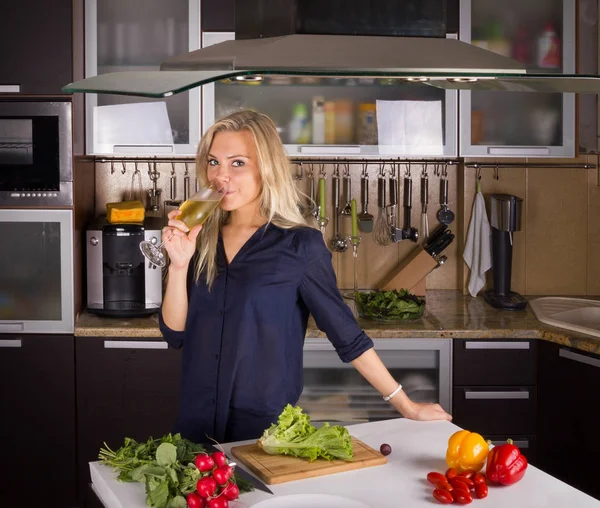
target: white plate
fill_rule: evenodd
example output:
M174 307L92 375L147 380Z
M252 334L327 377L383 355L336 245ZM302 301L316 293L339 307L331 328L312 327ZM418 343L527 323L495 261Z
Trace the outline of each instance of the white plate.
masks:
M334 495L316 494L300 494L296 495L291 495L279 496L257 503L254 507L267 508L369 508L369 506L361 502L351 499Z

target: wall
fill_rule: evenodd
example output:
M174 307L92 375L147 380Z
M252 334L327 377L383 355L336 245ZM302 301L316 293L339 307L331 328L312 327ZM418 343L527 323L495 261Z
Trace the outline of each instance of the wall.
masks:
M386 246L380 246L373 241L372 234L361 234L361 242L359 246L357 259L358 283L360 288L375 288L381 279L397 265L400 260L416 247L415 243L407 240ZM96 162L96 202L95 209L97 214L105 214L105 203L127 199L131 187L135 164L127 162L124 175L122 162L114 162L111 173L111 163ZM428 287L442 289L459 289L459 267L457 262L456 241L445 252L449 260L441 267L430 274L427 281ZM353 288L353 256L350 248L346 253L332 253L332 261L338 277L339 288ZM437 226L436 214L439 208L439 178L434 175L433 166L428 165L429 187L428 219L431 231ZM412 164L413 193L411 222L414 227L420 228L420 177L423 165ZM380 164L368 164L369 183L369 212L377 219L377 176ZM162 199L169 196L169 178L172 168L171 163L158 163L157 170L161 173L156 185L162 189ZM457 211L457 167L448 166L449 192L449 205L452 210ZM352 179L352 195L360 206L360 180L363 166L350 164L350 172ZM185 169L185 162L179 162L174 165L177 177L177 195L180 200L183 196L183 176ZM148 163L137 163L141 173L144 199L152 184L148 174ZM331 178L335 169L333 165L326 165L328 202L326 206L330 220L332 208ZM304 178L296 183L304 193L309 194L308 172L309 165L303 164ZM340 217L340 230L342 234L350 235L351 231L350 219ZM331 219L324 233L328 246L333 236L333 223ZM187 166L191 177L192 193L195 179L195 165L191 160ZM403 224L403 209L399 207L399 226ZM401 182L399 192L399 206L402 203L403 189ZM317 178L320 167L314 165L314 171ZM451 229L460 223L458 216ZM404 173L406 165L399 169ZM386 169L388 176L390 169L387 165Z
M485 195L489 218L489 195L495 192L514 194L524 199L521 231L514 234L512 289L522 294L591 295L600 294L600 210L600 192L597 169L553 168L529 168L499 169L499 180L494 180L491 170L483 170L482 191ZM462 203L463 229L467 231L475 190L476 173L474 169L466 168L464 175L464 185L462 189ZM571 161L562 159L547 161L552 163L585 162L598 164L598 155L587 155ZM465 267L463 277L463 288L468 280L469 270ZM487 275L489 287L491 278L491 270ZM532 162L544 162L538 159Z
M500 168L498 181L494 179L492 170L483 170L482 187L489 213L489 194L496 192L514 194L524 199L522 230L514 234L512 289L527 295L545 294L600 295L600 187L598 183L598 170L551 168ZM457 289L465 292L470 272L462 260L462 249L468 228L475 191L475 170L461 166L448 166L449 206L456 214L455 222L449 227L456 235L456 240L444 253L449 259L443 266L431 272L427 278L427 289ZM359 288L376 288L380 280L396 266L417 244L407 240L383 247L375 243L370 234L361 233L357 263ZM104 213L106 202L127 199L135 164L129 162L123 175L121 162L116 162L111 175L111 164L96 162L96 214ZM331 254L340 289L353 287L353 257L350 247L346 252ZM429 196L428 215L430 232L438 225L436 217L439 206L439 180L430 164L427 172L429 179ZM413 226L420 228L420 180L422 165L412 163L413 196L411 220ZM377 218L377 175L381 164L368 164L369 184L369 212ZM169 195L169 178L172 167L170 163L158 163L157 168L160 173L158 183L163 199ZM352 180L352 194L360 205L360 180L362 169L361 165L350 165ZM183 197L184 162L175 163L178 199ZM327 208L330 219L332 208L331 181L335 166L327 164ZM558 159L547 162L557 163L582 162L599 163L597 155L589 155L572 160ZM151 187L147 163L139 163L144 193ZM302 192L309 193L308 175L309 165L303 164L304 178L297 183ZM350 219L340 218L341 234L350 235ZM333 221L329 221L325 235L328 246L333 236ZM399 167L400 188L398 196L402 204L402 178L407 165ZM195 177L195 165L191 161L188 165L193 192ZM403 224L403 210L399 206L399 226ZM320 169L316 164L313 169L317 177ZM531 162L540 163L544 160L536 159ZM491 282L491 271L486 275ZM385 170L389 176L389 164Z

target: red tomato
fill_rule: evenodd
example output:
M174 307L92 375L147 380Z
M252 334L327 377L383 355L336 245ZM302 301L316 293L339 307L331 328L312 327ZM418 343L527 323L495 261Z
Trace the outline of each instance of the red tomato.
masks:
M438 472L431 472L427 474L427 479L430 483L436 487L441 489L445 489L449 485L448 481L444 475Z
M473 499L471 493L467 490L460 488L454 488L451 494L454 500L458 504L467 504L471 503Z
M214 462L218 467L223 466L227 463L227 459L226 454L220 451L217 451L213 453L211 455L212 459L213 457Z
M239 489L237 485L231 482L228 482L225 486L222 491L223 495L229 500L234 500L238 498L239 496Z
M199 496L199 495L195 493L191 493L186 496L187 506L190 508L204 508L205 504L204 499Z
M229 504L227 499L224 495L220 495L216 497L209 500L208 500L207 504L207 508L228 508Z
M197 468L202 472L206 472L210 471L214 468L215 464L213 458L205 453L196 456L194 462Z
M202 478L197 482L197 493L203 498L207 498L211 497L215 493L217 486L216 482L214 478L210 476L206 476Z
M460 489L460 484L464 486L465 490L469 490L473 487L473 482L469 479L465 477L457 476L450 481L451 485L456 488L459 487Z
M457 470L453 468L449 468L446 472L446 478L449 480L453 478L458 474Z
M435 489L433 492L433 496L436 500L442 504L449 504L453 503L453 499L452 495L449 491L442 489Z
M477 483L475 486L475 495L477 499L482 499L488 496L488 487L486 483Z
M475 485L482 483L483 484L487 484L487 481L485 475L481 473L476 473L472 479Z
M217 467L212 473L212 475L214 479L218 485L225 485L228 481L229 477L227 469L226 471L223 467Z
M475 471L471 470L466 470L462 472L457 476L465 477L469 479L470 479L475 475Z

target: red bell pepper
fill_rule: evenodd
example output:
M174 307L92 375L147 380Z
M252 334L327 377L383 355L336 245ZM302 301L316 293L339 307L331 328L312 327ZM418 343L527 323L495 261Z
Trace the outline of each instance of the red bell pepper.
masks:
M511 485L521 480L525 473L528 463L526 457L522 455L518 447L509 439L506 444L494 447L489 452L487 459L486 475L490 482L503 485Z

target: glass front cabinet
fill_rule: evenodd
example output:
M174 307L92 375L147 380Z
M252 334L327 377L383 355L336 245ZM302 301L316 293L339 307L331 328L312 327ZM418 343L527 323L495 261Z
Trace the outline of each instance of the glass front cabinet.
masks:
M353 156L457 156L457 93L415 83L400 82L396 79L334 79L309 76L290 77L286 76L271 76L257 81L222 80L202 87L202 126L203 132L218 119L236 110L249 108L268 114L275 122L289 156L294 156ZM205 47L235 38L234 32L204 32L201 45Z
M113 72L128 71L158 70L161 63L168 57L197 49L200 45L200 0L171 0L167 2L159 0L85 0L86 53L85 57L86 77ZM157 99L105 94L86 94L87 154L194 154L200 135L200 92L198 88L164 99Z
M460 155L479 157L525 156L530 157L573 157L575 153L575 94L485 91L460 91ZM492 0L460 0L460 39L522 62L532 73L575 73L576 4L574 0L507 0L503 3Z

